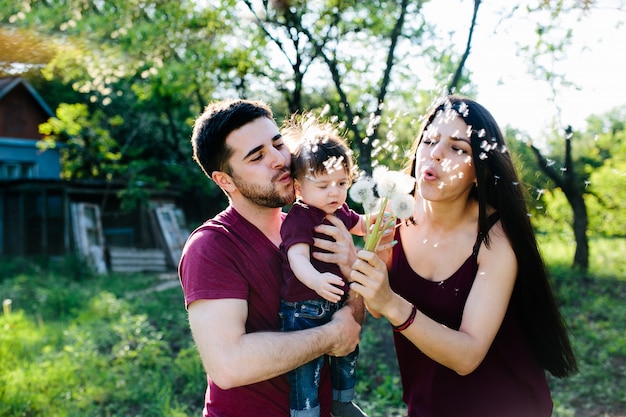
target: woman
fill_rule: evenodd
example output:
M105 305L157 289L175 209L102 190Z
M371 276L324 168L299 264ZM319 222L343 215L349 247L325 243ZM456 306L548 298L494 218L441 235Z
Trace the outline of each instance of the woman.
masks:
M392 324L404 395L410 417L505 416L551 416L552 403L544 369L560 378L575 373L577 366L528 217L522 190L499 127L489 112L473 100L451 95L437 103L424 121L409 168L416 179L416 209L412 219L399 225L394 236L398 242L386 262L372 252L362 251L353 267L351 288L362 296L374 316L383 316Z

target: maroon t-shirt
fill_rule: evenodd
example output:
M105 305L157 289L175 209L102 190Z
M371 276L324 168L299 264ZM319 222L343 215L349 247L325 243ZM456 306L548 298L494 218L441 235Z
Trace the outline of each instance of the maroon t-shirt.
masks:
M320 261L312 257L312 251L321 251L313 245L314 238L329 239L327 235L314 232L314 228L321 224L331 224L326 218L326 213L321 209L296 201L291 208L281 227L281 251L283 255L283 276L284 280L281 290L281 297L285 300L291 302L297 302L321 298L315 291L309 288L297 279L290 267L286 251L292 246L299 243L305 243L310 246L312 266L319 272L329 272L343 278L339 265ZM345 203L333 214L343 222L348 230L352 229L360 221L360 215L351 209ZM348 294L348 284L344 278L343 294Z
M245 329L249 333L260 331L280 331L279 317L280 287L282 280L282 257L279 250L262 232L230 207L192 232L183 249L179 270L186 306L194 301L204 299L243 299L248 301L248 315ZM257 383L226 390L219 389L207 374L208 383L203 413L204 417L235 417L261 415L268 417L289 417L289 385L285 375ZM323 416L330 416L331 387L327 369L323 374L320 396Z
M551 417L552 402L545 372L536 362L523 335L515 307L510 305L503 322L486 357L476 370L469 375L463 376L429 358L400 333L394 333L394 338L403 387L403 400L408 404L408 417ZM454 274L442 282L429 281L414 272L408 263L401 241L400 234L395 233L399 244L394 247L390 275L390 283L393 290L415 305L419 310L438 322L458 331L466 301L478 270L477 257L480 240L476 245L473 252Z

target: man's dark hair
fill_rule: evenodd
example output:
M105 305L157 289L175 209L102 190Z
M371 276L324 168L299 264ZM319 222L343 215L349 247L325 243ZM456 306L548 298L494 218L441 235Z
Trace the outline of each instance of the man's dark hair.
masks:
M214 171L221 171L231 174L228 162L232 151L225 143L226 137L235 130L261 117L273 120L273 114L270 108L264 102L238 99L233 99L216 102L209 104L195 122L191 138L193 153L193 158L200 166L209 179Z

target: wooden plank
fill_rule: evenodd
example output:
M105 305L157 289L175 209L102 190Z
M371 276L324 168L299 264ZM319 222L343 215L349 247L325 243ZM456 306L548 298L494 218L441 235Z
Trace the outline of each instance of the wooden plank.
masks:
M153 249L121 248L123 247L110 247L108 250L111 270L115 272L163 272L168 270L166 254L163 250Z

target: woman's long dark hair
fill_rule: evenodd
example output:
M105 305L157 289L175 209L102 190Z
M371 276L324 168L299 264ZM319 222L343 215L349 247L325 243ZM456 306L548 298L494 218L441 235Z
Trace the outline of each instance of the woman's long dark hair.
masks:
M565 324L557 306L547 269L539 252L535 235L527 211L523 188L520 183L500 129L490 112L473 100L458 96L448 96L441 99L429 113L423 123L415 148L419 145L426 129L439 113L453 110L469 126L468 135L471 141L477 185L472 191L470 198L475 198L479 204L478 233L484 237L485 246L489 247L488 230L488 207L493 207L499 214L502 226L510 241L517 259L518 271L511 303L519 309L522 326L538 363L556 377L564 377L577 372L576 360L571 346ZM411 175L415 175L416 155L414 148L408 169Z

